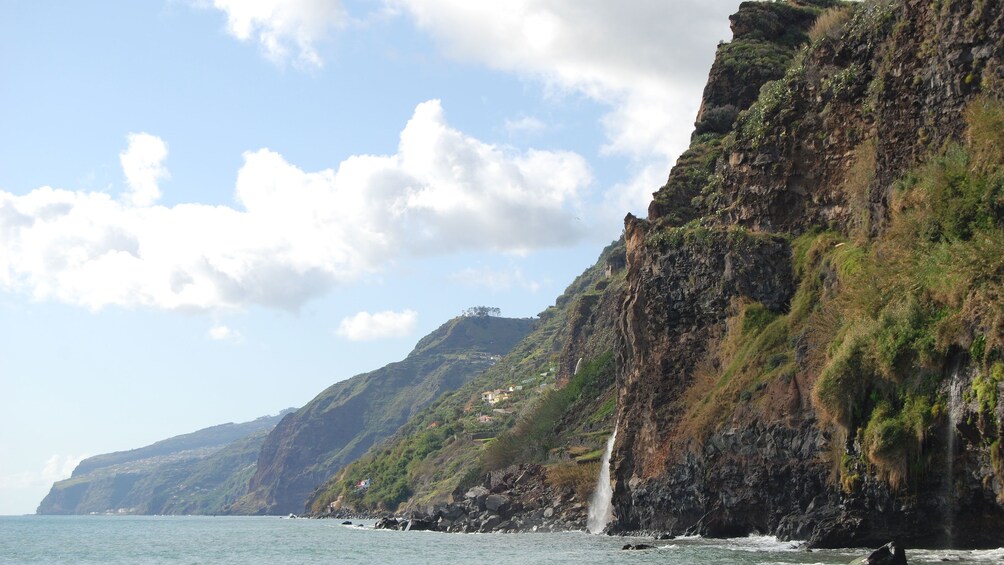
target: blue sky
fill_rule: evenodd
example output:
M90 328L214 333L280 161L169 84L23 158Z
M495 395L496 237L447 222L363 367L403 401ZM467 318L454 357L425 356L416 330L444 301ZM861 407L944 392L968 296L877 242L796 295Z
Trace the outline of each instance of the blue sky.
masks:
M250 419L304 403L329 384L404 357L418 338L471 305L499 306L506 316L538 314L618 235L626 212L641 213L687 142L716 43L729 37L728 17L739 1L514 0L496 3L461 0L172 0L77 2L0 0L0 355L0 514L32 513L53 480L66 477L80 457L136 447L210 425Z

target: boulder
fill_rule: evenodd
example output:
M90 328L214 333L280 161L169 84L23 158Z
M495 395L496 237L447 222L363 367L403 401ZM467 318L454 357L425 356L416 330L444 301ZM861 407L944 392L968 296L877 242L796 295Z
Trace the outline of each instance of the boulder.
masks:
M465 493L464 497L467 499L476 499L480 497L487 496L490 492L488 489L479 485L472 488Z
M627 544L622 547L622 550L640 550L655 549L655 546L647 544L637 544L633 545L631 544Z
M894 542L890 542L885 545L877 549L867 556L852 561L849 565L907 565L904 549Z
M455 521L462 517L465 513L464 509L462 506L455 504L451 504L442 509L439 514L444 518L451 521Z
M429 518L415 518L410 520L408 530L411 531L421 531L436 530L436 523Z
M402 525L397 519L390 517L384 517L376 522L374 525L374 529L378 529L401 530Z
M482 533L486 533L491 532L502 523L502 519L496 515L492 515L486 520L482 523L478 531Z
M485 502L485 507L490 511L502 514L509 506L509 498L503 495L497 494L491 494L486 497Z

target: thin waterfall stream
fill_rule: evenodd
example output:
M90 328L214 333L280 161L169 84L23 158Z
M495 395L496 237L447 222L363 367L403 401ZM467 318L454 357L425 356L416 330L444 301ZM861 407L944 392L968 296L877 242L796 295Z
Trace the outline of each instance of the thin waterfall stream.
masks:
M592 534L601 534L613 518L612 497L612 486L610 478L610 460L617 432L617 427L609 438L602 458L600 471L595 490L590 501L587 528L588 532Z
M948 546L954 546L955 520L955 479L954 466L956 454L956 439L958 427L962 417L963 410L962 385L959 376L959 368L957 365L953 370L949 387L949 401L948 420L945 439L946 445L945 486L945 514L944 519Z

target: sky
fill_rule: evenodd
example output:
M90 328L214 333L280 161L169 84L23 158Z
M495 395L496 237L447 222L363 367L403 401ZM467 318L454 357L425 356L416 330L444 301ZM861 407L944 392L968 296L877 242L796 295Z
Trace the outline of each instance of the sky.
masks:
M78 2L0 0L0 514L32 514L43 496L85 456L135 448L215 424L245 421L304 404L328 385L405 357L418 339L472 305L497 306L505 316L531 317L542 311L620 234L625 213L641 214L688 142L716 45L730 36L728 20L739 0L499 0L167 0Z

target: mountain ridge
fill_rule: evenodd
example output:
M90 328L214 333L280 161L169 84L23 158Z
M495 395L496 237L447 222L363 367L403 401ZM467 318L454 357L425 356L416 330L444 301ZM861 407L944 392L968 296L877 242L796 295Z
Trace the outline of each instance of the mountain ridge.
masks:
M297 411L283 419L264 442L255 473L249 481L249 493L224 511L239 514L274 514L301 513L310 494L330 476L359 456L374 444L391 435L415 413L444 393L458 387L493 364L497 356L505 353L531 329L536 322L530 319L514 319L491 316L463 316L450 320L420 340L406 359L334 384Z
M240 481L233 482L232 475L240 473L250 462L247 456L250 451L256 455L266 432L275 426L291 408L275 416L264 416L248 422L221 424L156 442L145 447L95 456L81 461L68 479L56 482L39 505L37 514L133 513L147 514L210 513L218 512L219 506L214 500L237 499L235 492L242 493Z

